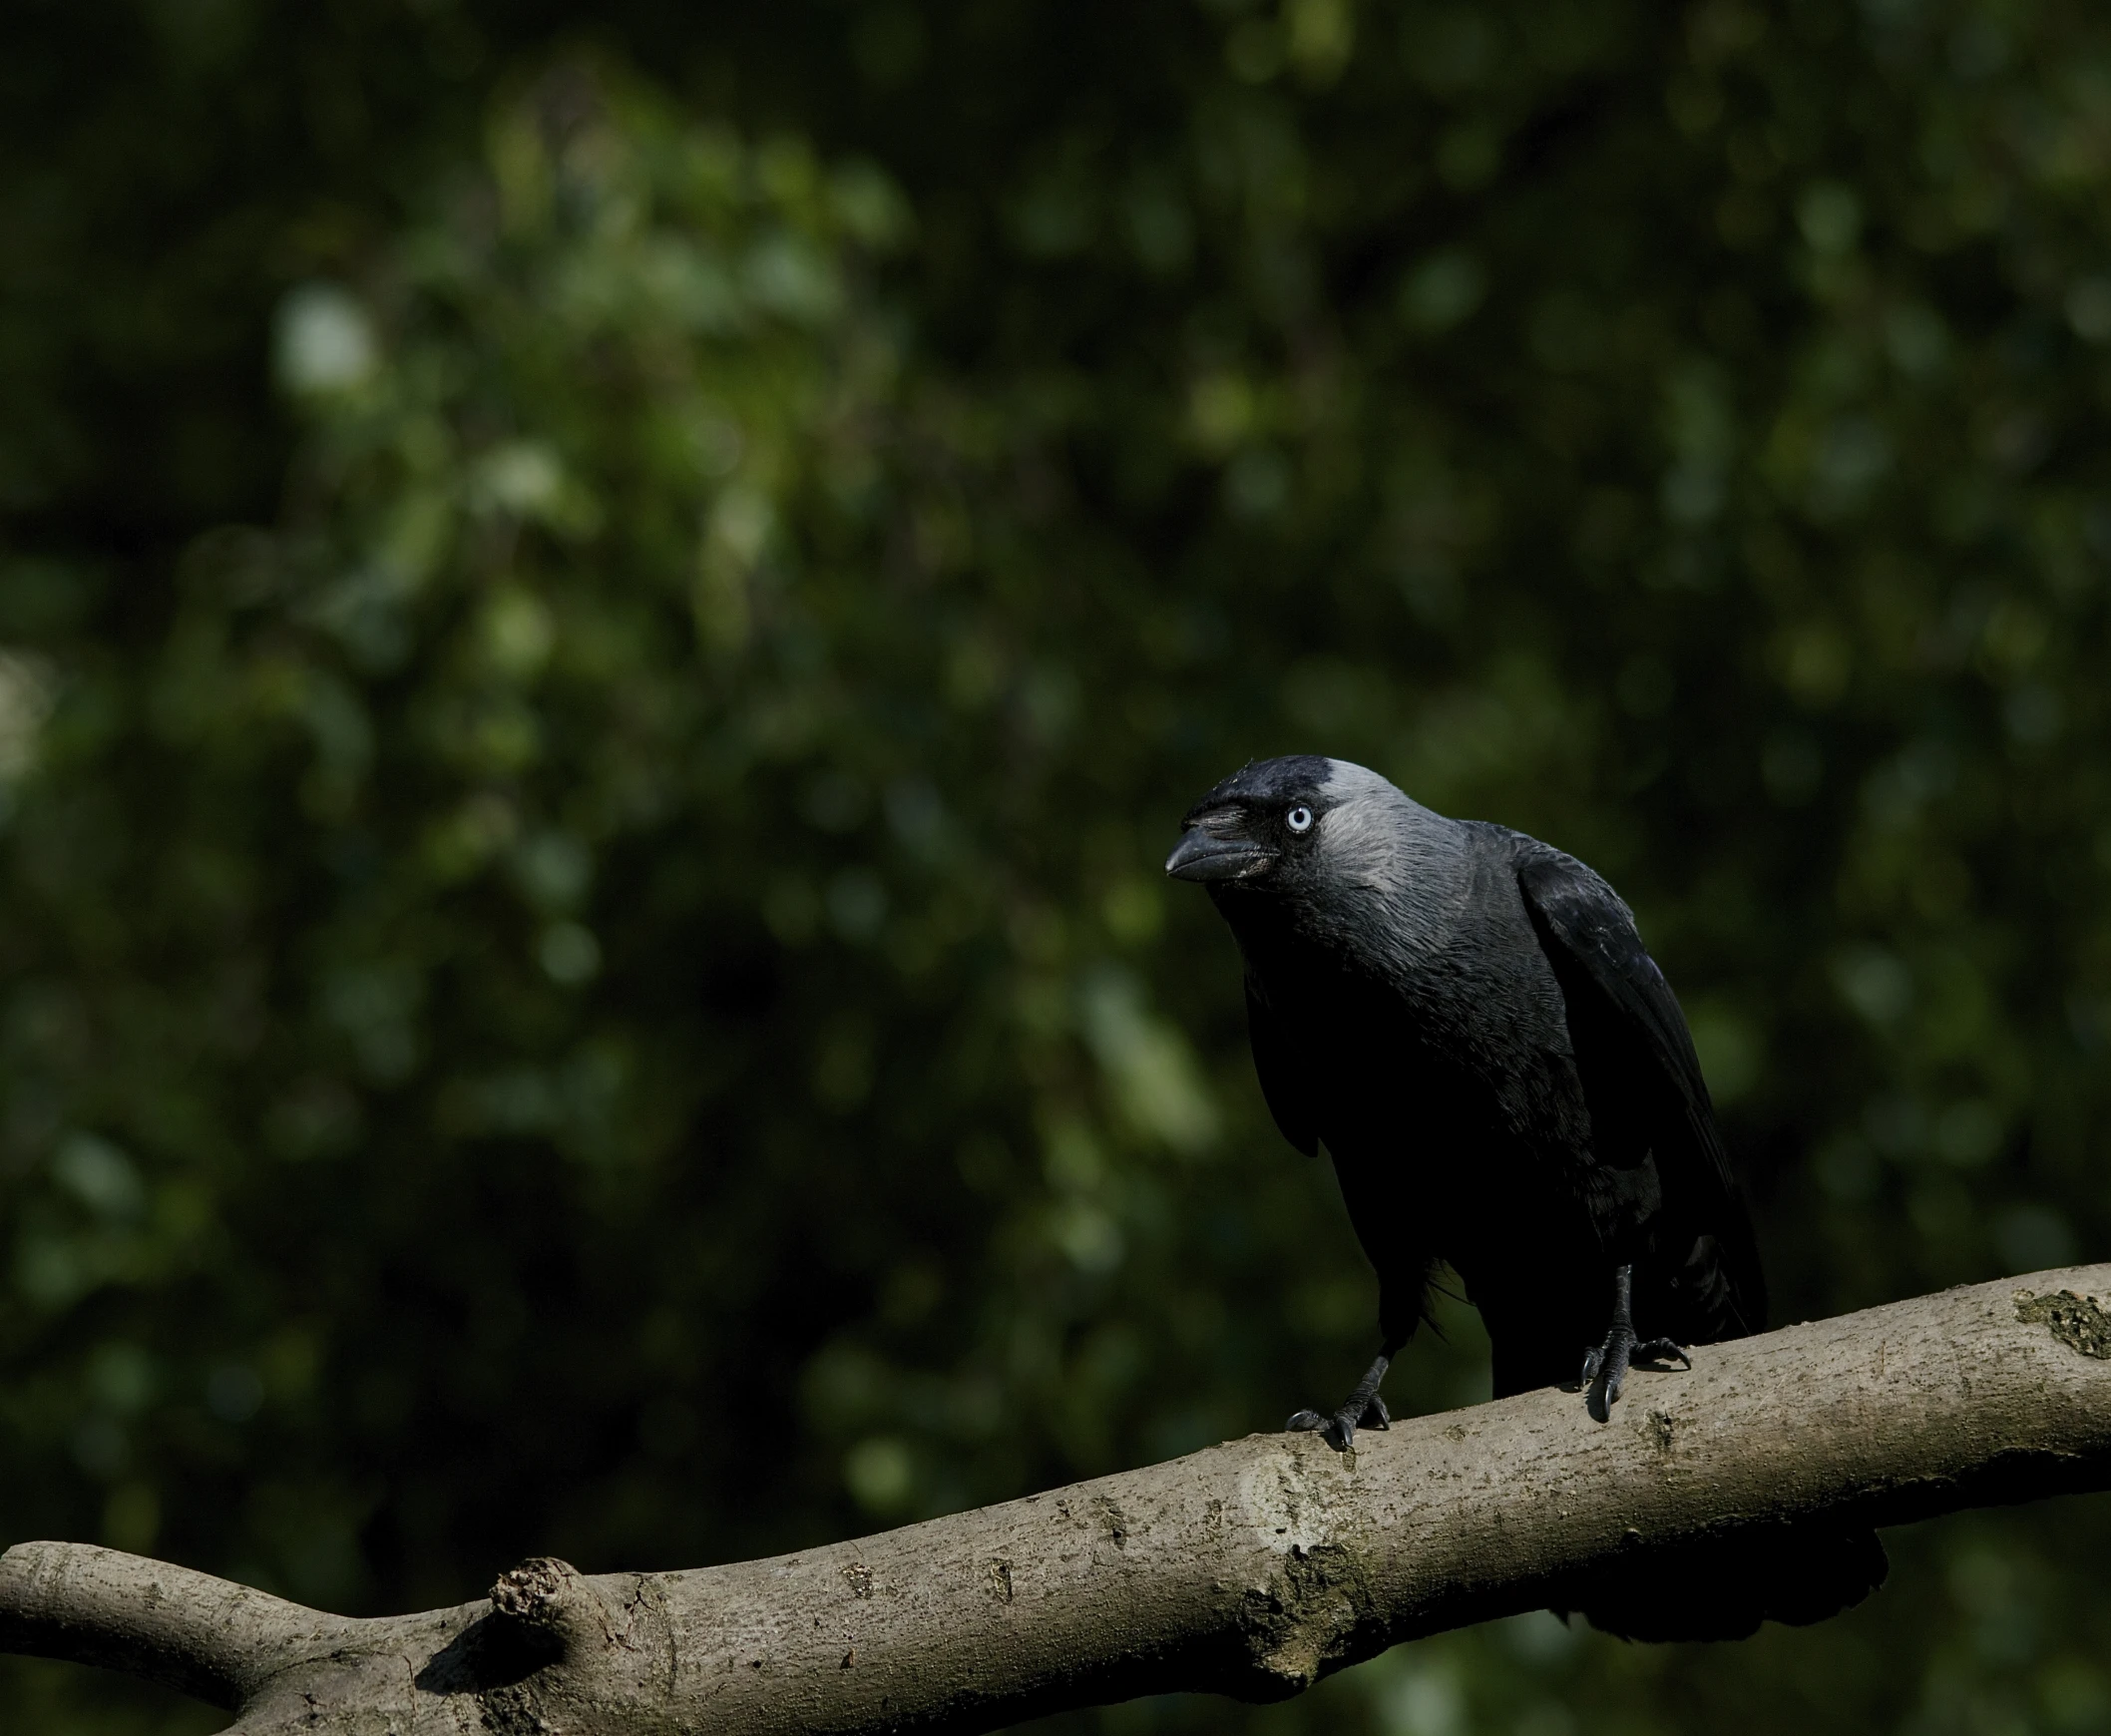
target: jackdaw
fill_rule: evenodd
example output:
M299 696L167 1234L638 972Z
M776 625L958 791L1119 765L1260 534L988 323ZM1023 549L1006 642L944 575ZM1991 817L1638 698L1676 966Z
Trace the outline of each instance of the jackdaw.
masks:
M1205 884L1243 954L1250 1043L1264 1096L1283 1135L1308 1156L1327 1146L1357 1235L1379 1278L1381 1353L1338 1412L1301 1411L1289 1421L1347 1451L1358 1428L1388 1425L1378 1386L1426 1311L1434 1267L1442 1260L1458 1274L1489 1333L1495 1397L1578 1380L1591 1418L1606 1422L1634 1364L1690 1364L1686 1348L1763 1330L1767 1298L1753 1232L1680 1007L1614 891L1582 862L1502 825L1441 817L1368 768L1318 755L1253 762L1215 786L1188 812L1166 873ZM1803 1526L1737 1533L1690 1554L1696 1573L1647 1550L1576 1589L1573 1601L1596 1625L1637 1638L1733 1638L1768 1618L1804 1623L1837 1613L1881 1582L1887 1563L1874 1533Z

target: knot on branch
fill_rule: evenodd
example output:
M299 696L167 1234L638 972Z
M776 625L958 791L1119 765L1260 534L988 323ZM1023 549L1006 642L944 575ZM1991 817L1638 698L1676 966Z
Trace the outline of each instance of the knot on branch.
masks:
M588 1576L560 1558L535 1556L501 1575L490 1591L492 1610L486 1624L506 1637L509 1648L549 1657L598 1658L605 1668L612 1653L629 1654L648 1672L669 1660L673 1641L662 1591L644 1574Z
M559 1558L535 1556L500 1575L489 1594L495 1615L535 1627L553 1628L562 1624L568 1588L582 1577L575 1568Z
M1382 1649L1383 1642L1367 1622L1370 1600L1364 1567L1350 1550L1336 1543L1291 1549L1268 1585L1247 1591L1238 1618L1244 1644L1245 1679L1234 1690L1241 1699L1266 1703L1299 1693L1335 1669Z

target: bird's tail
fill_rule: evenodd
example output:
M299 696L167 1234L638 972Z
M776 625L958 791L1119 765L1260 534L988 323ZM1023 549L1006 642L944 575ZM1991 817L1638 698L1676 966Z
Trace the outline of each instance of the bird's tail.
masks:
M1642 1552L1596 1572L1574 1591L1574 1610L1599 1629L1634 1641L1733 1640L1751 1635L1765 1619L1799 1626L1824 1620L1862 1601L1888 1574L1888 1558L1873 1529L1845 1530L1806 1523L1762 1526L1704 1543Z

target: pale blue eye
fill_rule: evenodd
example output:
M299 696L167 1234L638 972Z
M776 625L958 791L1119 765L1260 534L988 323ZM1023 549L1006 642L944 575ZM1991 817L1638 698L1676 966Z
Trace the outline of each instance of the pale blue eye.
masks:
M1309 831L1314 822L1314 816L1310 807L1300 804L1290 809L1286 817L1286 823L1293 832L1301 834Z

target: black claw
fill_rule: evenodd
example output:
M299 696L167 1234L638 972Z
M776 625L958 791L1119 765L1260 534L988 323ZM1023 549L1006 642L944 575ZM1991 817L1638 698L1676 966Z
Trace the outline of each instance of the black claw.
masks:
M1611 1407L1618 1402L1624 1390L1625 1380L1633 1365L1661 1365L1674 1360L1689 1370L1693 1364L1685 1349L1669 1339L1637 1340L1628 1322L1616 1316L1603 1345L1586 1354L1583 1376L1588 1414L1600 1424L1609 1420Z
M1389 1364L1393 1346L1389 1347L1374 1363L1356 1390L1340 1410L1330 1418L1310 1410L1300 1410L1288 1421L1287 1428L1293 1432L1317 1432L1340 1452L1350 1451L1358 1427L1385 1430L1390 1428L1390 1415L1377 1390Z
M1631 1361L1635 1364L1661 1363L1675 1360L1689 1371L1693 1365L1686 1349L1668 1338L1659 1338L1636 1344L1631 1353Z
M1358 1425L1382 1428L1389 1426L1386 1421L1370 1423L1368 1409L1361 1420L1345 1410L1330 1417L1311 1410L1301 1410L1293 1415L1285 1426L1288 1432L1314 1432L1338 1451L1346 1452L1352 1447Z

